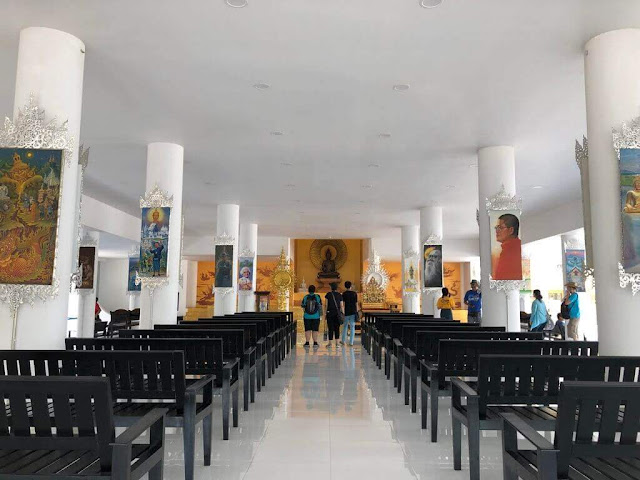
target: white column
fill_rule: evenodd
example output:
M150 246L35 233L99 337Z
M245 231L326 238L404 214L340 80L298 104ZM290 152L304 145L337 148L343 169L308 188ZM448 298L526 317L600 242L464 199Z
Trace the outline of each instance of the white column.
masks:
M79 294L78 305L78 321L77 336L84 338L94 338L95 307L98 277L98 262L99 232L95 231L86 231L82 238L86 238L91 239L91 243L96 246L93 269L94 275L94 288L90 290L88 289L78 289L77 292ZM83 246L81 242L80 246Z
M417 260L415 278L419 280L418 287L421 290L420 277L420 264L419 260L422 255L420 245L420 226L403 226L401 232L402 253L401 258L402 279L403 299L403 313L420 313L420 293L415 294L413 293L408 294L404 291L406 281L404 264L405 260L404 256L405 252L412 251L417 252Z
M618 160L612 145L612 128L616 128L638 116L640 109L640 29L625 29L602 34L590 40L586 45L585 64L587 127L589 146L589 178L592 230L593 265L595 270L597 315L599 319L598 332L601 355L640 355L640 332L637 327L638 298L633 296L629 287L625 291L619 287L617 264L621 261L621 226L619 172Z
M509 331L520 331L520 325L519 292L515 291L507 295L503 292L498 292L489 288L489 279L491 272L491 252L490 239L494 233L491 228L485 203L487 199L498 193L503 185L507 193L514 197L516 193L515 164L514 148L510 146L483 147L478 151L479 211L480 259L481 263L482 312L482 326L504 326Z
M21 30L18 56L14 105L14 119L20 109L27 105L31 94L45 111L47 122L56 117L59 123L67 121L69 135L75 139L76 146L80 133L84 62L84 44L77 38L64 32L48 28L33 27ZM77 235L76 224L78 157L77 147L73 147L69 164L63 163L63 187L60 200L60 211L57 244L56 278L59 283L59 290L56 297L47 301L37 300L33 307L27 304L21 306L18 312L16 349L63 349L66 335L69 300L69 286L71 270L77 250L73 249L74 239ZM8 306L0 303L0 348L10 348L12 321Z
M251 312L255 311L255 296L254 294L256 286L257 248L258 225L254 223L244 223L240 225L239 242L239 254L242 252L251 252L253 256L252 286L250 291L238 291L238 310L241 312Z
M164 191L173 197L173 204L170 215L169 236L169 244L167 256L167 274L168 283L156 289L152 298L147 289L143 286L141 294L140 306L141 310L140 325L142 329L152 328L156 324L175 324L177 320L180 264L181 256L180 248L181 240L182 204L184 150L182 146L171 143L150 143L147 148L146 191L150 191L156 184Z
M217 316L236 313L236 307L237 277L238 242L239 232L239 205L229 204L217 205L217 236L228 235L234 238L236 242L234 247L232 263L233 267L232 277L233 285L233 292L225 295L221 294L224 289L214 288L215 297L214 300L214 315Z
M197 297L198 266L198 261L188 261L189 265L186 280L186 294L187 308L192 308L196 307Z
M420 281L422 289L424 286L423 255L424 247L424 243L428 237L433 235L443 240L443 212L442 207L436 206L424 207L420 210L420 231L419 250L421 269ZM434 290L426 292L422 294L422 312L425 314L435 315L437 312L436 303L441 293ZM443 244L443 253L445 248Z
M186 313L187 305L187 297L186 293L187 287L187 280L189 272L189 261L184 259L180 261L181 268L181 272L183 276L183 284L181 288L179 285L179 298L178 309L177 316L183 316L183 318Z

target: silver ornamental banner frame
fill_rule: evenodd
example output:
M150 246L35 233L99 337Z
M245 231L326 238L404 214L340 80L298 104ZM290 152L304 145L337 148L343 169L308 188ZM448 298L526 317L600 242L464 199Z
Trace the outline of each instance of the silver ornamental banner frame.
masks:
M516 195L512 196L506 191L504 184L502 184L500 190L494 196L485 199L485 207L488 220L491 212L510 211L518 211L520 216L522 213L522 199ZM524 288L525 284L525 280L494 280L489 273L489 288L494 289L499 292L504 290L507 300L513 291L518 291Z
M640 116L633 119L628 123L622 123L620 129L612 129L613 145L618 161L618 167L619 169L620 149L640 149ZM640 290L640 273L627 273L622 263L622 219L620 216L620 234L621 234L619 247L620 249L620 260L618 263L619 285L623 290L630 286L634 297Z
M592 263L593 259L592 236L591 211L589 193L589 158L588 139L584 136L581 144L577 139L575 142L575 157L576 163L580 171L582 188L582 202L584 223L585 251L585 268L584 272L585 280L590 278L593 287L595 284L595 271Z
M140 197L140 208L150 208L173 207L173 196L163 190L156 183L153 188L143 196ZM167 263L167 275L164 277L156 277L140 276L137 271L135 283L137 285L142 284L142 288L146 288L149 292L150 304L150 318L153 323L153 297L156 289L160 288L169 283L169 266ZM167 251L167 260L169 257L169 251Z
M89 161L90 148L85 149L83 144L79 145L78 160L78 188L76 221L77 231L75 242L75 246L76 254L73 260L74 264L70 278L70 292L74 289L79 288L81 285L82 271L79 262L79 248L80 248L83 235L83 230L81 222L82 201L84 181L84 174Z
M53 265L52 284L46 285L0 284L0 301L8 304L12 318L11 349L15 349L17 336L17 323L19 308L26 303L33 306L36 300L45 301L56 298L59 292L58 263L60 219L62 211L62 203L65 184L64 179L64 172L65 166L71 166L71 161L75 147L75 140L69 135L67 120L59 124L56 117L47 122L44 109L39 106L33 94L31 94L28 103L18 111L17 117L13 121L5 116L4 126L0 131L0 148L18 148L38 150L62 150L62 160L60 178L60 187L56 231L56 242Z
M405 260L415 259L418 267L418 276L420 279L420 265L419 267L420 259L420 253L413 249L409 249L402 252L402 260L403 258L402 267L402 280L403 282L402 287L403 297L412 298L419 297L420 295L419 286L418 291L414 292L405 292L404 286L405 278L404 280L405 264Z
M424 259L420 258L419 262L420 266L420 271L422 274L420 277L421 289L423 295L424 293L428 297L441 291L442 287L424 287ZM441 245L443 250L444 250L443 240L442 236L432 233L422 239L421 243L422 247L422 251L424 252L424 245ZM444 256L441 261L444 263ZM419 256L423 255L423 253L419 253ZM444 277L442 283L444 287Z
M227 232L223 232L223 234L218 236L214 237L214 262L215 260L215 246L222 245L226 245L233 246L234 254L236 256L236 245L237 243L235 237L227 234ZM219 295L223 298L231 294L235 294L236 287L215 287L215 277L213 289L214 299L215 302L215 296Z
M252 257L254 261L254 271L258 265L255 264L256 260L256 253L248 248L244 248L241 252L238 253L238 259L245 257ZM247 296L254 295L255 290L253 287L251 291L243 290L238 290L238 295ZM252 277L252 285L256 279ZM255 270L251 275L255 276Z
M386 270L381 262L380 256L373 250L370 256L367 271L363 274L361 279L362 289L363 290L371 277L374 276L380 278L380 285L381 289L386 291L386 289L389 283L389 276Z

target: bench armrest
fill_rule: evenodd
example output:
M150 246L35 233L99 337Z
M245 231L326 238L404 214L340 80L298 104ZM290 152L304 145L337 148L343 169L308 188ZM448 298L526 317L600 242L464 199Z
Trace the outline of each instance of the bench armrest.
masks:
M452 387L452 391L456 391L465 396L470 397L478 397L478 393L466 382L458 378L452 377L450 380Z
M229 382L233 381L237 381L239 378L239 361L237 358L226 363L223 367L223 382L226 378Z
M247 368L253 365L255 365L255 361L256 357L255 358L256 351L255 347L250 347L244 351L245 363L245 365Z
M187 396L191 395L195 396L198 393L204 390L204 388L211 384L212 384L214 377L211 375L207 375L193 383L189 384L185 389L185 393Z
M163 422L164 417L169 410L166 408L155 408L150 411L119 435L116 437L115 441L111 444L112 446L117 445L124 446L131 445L135 439L139 437L158 422Z
M556 450L553 444L541 435L529 424L515 413L500 413L506 423L510 424L513 428L535 446L537 450Z
M409 348L404 348L404 353L405 365L409 367L415 362L417 357L415 353Z

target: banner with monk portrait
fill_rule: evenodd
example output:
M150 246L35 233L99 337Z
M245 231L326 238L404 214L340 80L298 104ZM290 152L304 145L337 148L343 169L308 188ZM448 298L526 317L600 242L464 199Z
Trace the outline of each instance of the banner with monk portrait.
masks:
M520 234L520 212L516 210L490 210L489 214L491 230L491 257L492 263L491 274L492 280L523 280L522 257L522 250Z
M622 226L622 264L627 273L640 273L640 149L632 148L621 148L619 164L620 170L620 202Z

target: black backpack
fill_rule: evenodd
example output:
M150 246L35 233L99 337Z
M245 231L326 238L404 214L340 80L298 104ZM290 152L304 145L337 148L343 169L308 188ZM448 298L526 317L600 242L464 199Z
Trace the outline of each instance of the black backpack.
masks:
M304 312L309 315L313 315L317 313L319 308L319 304L317 300L317 296L315 294L313 295L308 295L306 298L305 307Z

